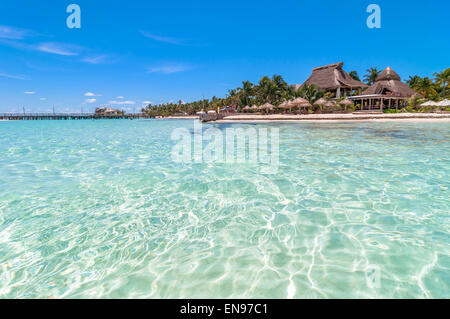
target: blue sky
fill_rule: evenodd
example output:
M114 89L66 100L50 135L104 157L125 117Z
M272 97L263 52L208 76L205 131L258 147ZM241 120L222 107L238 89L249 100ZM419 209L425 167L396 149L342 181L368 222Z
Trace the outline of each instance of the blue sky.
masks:
M450 33L448 29L448 15L450 4L448 0L350 1L233 1L143 1L103 0L41 1L1 0L0 5L0 112L16 112L25 107L27 111L46 112L55 107L57 112L80 111L88 112L101 105L112 105L129 111L140 108L146 102L190 101L204 97L225 96L228 89L236 87L244 80L256 82L264 75L281 74L290 84L301 83L309 76L313 67L343 61L345 71L356 70L361 76L368 67L375 66L382 68L390 66L404 78L415 74L427 76L450 66ZM381 6L381 29L369 29L366 24L367 14L366 9L371 2ZM81 7L81 29L68 29L66 7L73 2Z

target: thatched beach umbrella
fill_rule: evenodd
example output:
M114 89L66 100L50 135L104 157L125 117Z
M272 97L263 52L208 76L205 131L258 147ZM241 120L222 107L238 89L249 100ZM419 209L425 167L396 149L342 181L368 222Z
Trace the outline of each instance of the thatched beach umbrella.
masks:
M247 105L242 109L246 111L252 110L250 109L252 108L248 105Z
M350 100L351 99L346 98L338 103L342 104L340 105L344 105L351 106L355 104Z
M328 101L323 98L321 98L319 99L312 104L314 105L318 105L320 107L320 111L322 111L323 107L327 102Z
M333 109L336 105L337 104L331 101L327 101L324 105L327 109L329 111Z
M304 101L301 105L300 103L300 107L302 107L306 109L312 107L311 102L310 104L307 100L305 103Z
M293 108L291 107L296 107L297 106L296 103L293 102L293 100L289 101L288 100L287 105L288 105L291 110Z
M306 107L308 105L310 105L308 101L308 100L305 99L301 97L297 97L299 98L293 99L293 100L289 102L289 106L290 105L294 107L299 107L297 108Z
M327 102L328 101L323 98L321 98L319 99L313 103L315 105L324 106Z
M283 109L289 108L288 103L289 102L284 101L286 102L283 102L277 106L280 108L284 108Z
M353 106L354 104L350 99L346 98L345 99L339 102L339 104L344 105L344 111L347 111L347 107L349 106Z
M268 113L268 110L273 110L275 108L272 104L268 103L266 103L262 105L259 108L259 109L264 110L266 110Z
M256 111L260 110L258 109L260 108L256 105L254 105L250 107L250 110L255 112Z
M296 105L300 105L306 103L310 104L309 103L309 101L303 98L299 97L295 99L292 102L296 104Z
M300 97L295 99L292 102L296 104L299 108L309 108L313 106L309 103L309 101L303 98Z
M286 101L284 102L278 105L280 106L277 107L284 109L290 109L290 111L292 107L289 103L289 102Z
M267 103L268 105L267 106L268 110L274 110L275 108L275 106L269 103Z
M307 109L311 109L312 107L312 105L307 101L299 105L300 108Z

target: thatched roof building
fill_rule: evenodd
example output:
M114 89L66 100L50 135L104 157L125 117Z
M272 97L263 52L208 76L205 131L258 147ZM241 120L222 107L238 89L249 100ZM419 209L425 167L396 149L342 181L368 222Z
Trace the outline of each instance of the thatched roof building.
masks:
M376 79L375 83L371 87L364 91L361 95L349 97L352 101L358 105L360 110L363 111L367 110L372 111L376 110L381 112L386 108L393 108L398 109L406 106L407 99L411 97L419 94L402 82L400 76L388 66Z
M376 79L375 84L371 86L371 87L364 91L362 95L368 95L379 94L388 96L409 98L413 96L418 94L406 84L402 82L400 76L393 70L388 66Z
M342 92L344 96L351 95L352 91L355 90L361 91L363 89L368 87L367 85L361 82L354 79L346 72L342 68L344 63L342 62L337 63L319 67L312 69L312 73L310 77L306 80L302 86L307 85L314 85L324 90L336 92L336 97L340 97Z

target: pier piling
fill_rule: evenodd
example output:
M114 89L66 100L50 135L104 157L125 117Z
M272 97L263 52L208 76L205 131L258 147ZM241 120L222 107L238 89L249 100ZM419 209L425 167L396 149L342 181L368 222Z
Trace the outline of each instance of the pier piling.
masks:
M106 119L132 119L149 118L149 116L142 114L135 114L113 115L100 115L96 114L76 113L28 113L30 114L22 113L24 114L16 113L0 113L0 120L73 120Z

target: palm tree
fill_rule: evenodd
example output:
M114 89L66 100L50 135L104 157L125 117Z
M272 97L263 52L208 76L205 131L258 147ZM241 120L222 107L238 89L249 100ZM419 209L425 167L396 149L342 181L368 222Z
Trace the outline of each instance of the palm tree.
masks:
M409 86L414 89L416 88L418 83L420 82L421 78L421 77L416 75L414 76L409 76L409 79L405 81L408 85Z
M352 71L348 74L355 80L360 81L360 79L358 75L357 71Z
M377 67L372 67L368 69L367 68L366 74L364 77L364 79L369 86L373 85L375 83L376 79L378 76L382 71L377 69Z
M300 90L298 95L301 97L306 99L312 104L320 98L324 96L324 92L314 85L304 85L301 90Z
M436 83L440 85L442 85L443 91L443 96L445 99L446 95L446 87L449 85L450 81L450 68L448 68L443 71L435 73L434 74Z
M426 77L422 78L419 78L414 88L418 93L422 94L426 98L434 94L436 94L436 90L434 88L433 82L430 78Z
M299 97L299 91L298 91L294 88L291 86L287 86L286 90L284 90L281 94L281 99L282 101L286 101Z
M249 99L252 95L253 97L253 91L254 84L249 81L243 81L242 84L242 88L239 88L240 94L242 95L242 99L244 100L245 105L249 105Z
M286 82L281 75L276 75L275 73L272 77L272 82L274 82L280 90L286 90L288 86Z
M276 93L278 87L277 86L268 76L264 76L264 77L260 79L257 89L257 98L258 102L262 104L267 102L271 103Z
M408 99L407 106L407 110L410 111L416 111L419 109L421 102L422 104L422 100L419 95L414 95Z
M287 94L285 93L289 90L289 86L287 83L283 78L281 75L273 75L272 77L272 81L276 87L276 90L274 98L272 102L278 105L281 101L282 103L283 97Z
M232 89L228 90L228 93L230 97L232 97L236 95L237 90L235 89Z

